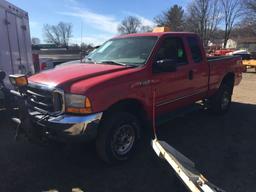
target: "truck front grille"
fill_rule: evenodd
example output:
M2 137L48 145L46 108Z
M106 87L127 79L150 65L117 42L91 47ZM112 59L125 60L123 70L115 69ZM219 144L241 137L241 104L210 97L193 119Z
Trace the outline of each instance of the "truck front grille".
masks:
M46 87L40 86L29 85L27 89L27 101L29 106L31 110L35 110L44 113L54 114L62 112L64 110L63 107L63 95L60 91L52 90Z

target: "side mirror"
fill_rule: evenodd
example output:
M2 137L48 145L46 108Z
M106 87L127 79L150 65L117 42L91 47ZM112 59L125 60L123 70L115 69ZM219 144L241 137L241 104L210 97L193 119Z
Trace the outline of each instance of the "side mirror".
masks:
M177 68L177 61L170 59L165 59L163 60L158 60L155 64L155 70L163 72L175 72Z
M0 70L0 81L3 81L5 79L6 75L6 73L5 72Z

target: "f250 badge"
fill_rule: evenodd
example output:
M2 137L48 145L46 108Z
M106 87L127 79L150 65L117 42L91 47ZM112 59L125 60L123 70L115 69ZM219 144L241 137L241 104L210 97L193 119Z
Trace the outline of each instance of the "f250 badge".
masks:
M146 80L142 81L136 82L130 86L132 87L131 88L141 87L151 85L156 84L160 82L160 80Z

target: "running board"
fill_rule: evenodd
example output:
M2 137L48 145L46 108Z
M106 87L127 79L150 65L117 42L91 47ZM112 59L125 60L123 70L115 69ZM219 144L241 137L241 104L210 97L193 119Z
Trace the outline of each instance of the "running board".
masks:
M157 126L159 126L165 124L174 119L178 117L182 117L193 112L199 111L203 109L204 106L200 103L199 102L194 104L193 104L189 106L181 108L182 109L178 109L174 111L167 113L158 117L157 118L156 122Z
M225 191L210 183L200 172L196 170L195 165L192 161L175 149L169 145L164 141L160 141L156 139L155 139L153 140L152 141L152 146L157 155L162 158L166 160L171 166L177 175L191 192L225 192Z

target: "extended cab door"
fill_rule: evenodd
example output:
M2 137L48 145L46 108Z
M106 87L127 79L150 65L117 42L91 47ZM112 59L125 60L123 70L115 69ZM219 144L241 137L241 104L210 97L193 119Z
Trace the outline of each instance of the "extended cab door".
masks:
M163 37L159 48L157 52L153 66L153 71L152 78L154 82L159 82L152 85L153 91L156 91L156 109L157 115L161 115L161 114L180 107L186 105L189 101L188 99L193 92L192 87L191 81L189 77L189 72L192 70L190 65L189 58L187 54L187 50L185 48L185 41L184 37L178 36L173 36L169 36ZM171 72L160 70L157 67L156 62L161 60L165 61L166 60L170 60L176 63L176 71Z
M200 40L198 36L194 35L189 35L186 39L187 46L189 49L188 54L190 58L188 59L191 61L190 64L189 76L191 93L189 94L191 95L190 100L193 102L203 99L207 95L209 80L209 67L207 61L205 60L205 56L204 49Z

